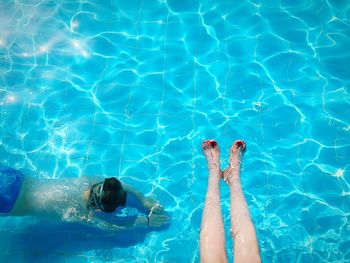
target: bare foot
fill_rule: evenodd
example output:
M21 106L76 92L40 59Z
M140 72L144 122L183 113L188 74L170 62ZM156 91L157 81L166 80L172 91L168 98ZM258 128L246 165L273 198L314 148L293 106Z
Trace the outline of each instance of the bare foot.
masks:
M207 140L203 142L202 145L203 152L206 158L209 171L210 170L214 169L216 170L220 170L220 150L218 145L216 141L214 140Z
M240 170L242 158L246 150L246 145L244 141L240 140L236 140L231 147L230 151L229 162L229 166L222 172L222 176L224 180L228 183L229 183L230 178Z

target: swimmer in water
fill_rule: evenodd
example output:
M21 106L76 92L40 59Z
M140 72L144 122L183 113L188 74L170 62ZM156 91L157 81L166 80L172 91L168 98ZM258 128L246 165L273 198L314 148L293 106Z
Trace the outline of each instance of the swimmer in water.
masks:
M35 216L48 219L74 223L80 223L107 231L114 231L126 229L142 227L160 227L168 223L168 218L163 212L163 206L153 199L149 197L145 197L141 193L130 186L121 182L116 178L88 177L53 179L39 179L25 176L20 172L11 168L0 166L0 215L11 216ZM121 217L119 221L117 216L113 217L114 222L98 216L98 214L113 213L119 208L124 206L129 207L135 207L140 210L144 210L145 214L139 214L128 217Z
M240 179L240 170L242 158L246 150L246 145L244 141L238 140L234 142L230 150L229 165L224 171L220 171L220 152L218 144L213 140L203 141L202 148L206 158L209 171L209 175L208 186L202 218L202 222L200 236L200 252L201 262L206 263L212 263L227 262L227 257L225 247L225 236L220 204L220 188L219 190L220 179L223 178L230 188L230 205L231 235L234 240L234 260L238 263L244 263L261 262L258 244L256 234L242 189Z

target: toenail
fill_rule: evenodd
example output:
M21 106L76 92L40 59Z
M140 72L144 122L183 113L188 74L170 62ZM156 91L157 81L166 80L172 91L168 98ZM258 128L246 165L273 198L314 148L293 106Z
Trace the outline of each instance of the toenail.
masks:
M242 149L244 145L242 141L238 141L234 144L238 147L236 148L242 147Z
M210 145L214 148L217 144L216 141L210 141Z

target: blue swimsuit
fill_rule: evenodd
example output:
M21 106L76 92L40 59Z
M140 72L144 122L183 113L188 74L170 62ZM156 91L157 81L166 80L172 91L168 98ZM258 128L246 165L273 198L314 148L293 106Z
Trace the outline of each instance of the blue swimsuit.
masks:
M20 172L14 169L2 166L0 166L0 215L5 215L9 213L12 209L14 206L19 195L24 178L24 175Z

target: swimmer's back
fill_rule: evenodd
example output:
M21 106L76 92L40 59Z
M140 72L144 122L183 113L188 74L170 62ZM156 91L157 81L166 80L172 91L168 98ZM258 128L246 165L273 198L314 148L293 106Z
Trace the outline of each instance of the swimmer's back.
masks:
M28 176L24 180L21 192L15 205L10 214L17 216L30 215L44 217L52 219L67 221L74 221L75 217L79 217L86 213L86 206L83 197L83 191L89 187L89 182L85 177L77 178L43 179L33 178Z

